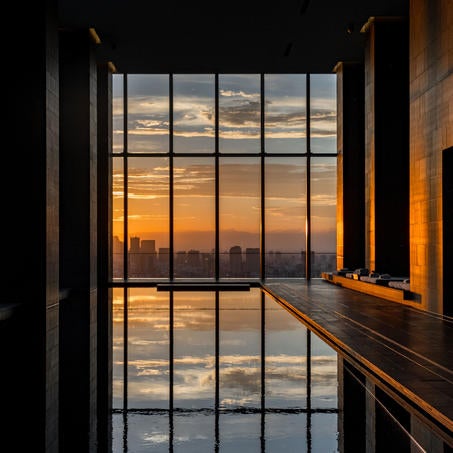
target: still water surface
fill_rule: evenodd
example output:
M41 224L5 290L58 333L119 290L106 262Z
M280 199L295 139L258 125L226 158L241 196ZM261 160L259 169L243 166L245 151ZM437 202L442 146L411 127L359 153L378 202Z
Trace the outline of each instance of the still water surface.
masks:
M337 353L259 288L252 288L248 291L158 291L154 288L114 289L113 452L231 452L338 452Z

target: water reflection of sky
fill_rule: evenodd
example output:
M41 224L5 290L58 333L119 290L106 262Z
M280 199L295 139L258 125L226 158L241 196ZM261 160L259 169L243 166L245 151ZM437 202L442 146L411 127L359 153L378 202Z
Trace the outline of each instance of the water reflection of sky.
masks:
M313 334L310 335L311 357L307 358L307 328L267 296L263 296L265 309L263 333L261 308L262 294L258 288L252 288L250 292L220 292L218 296L219 313L218 326L219 407L222 412L219 423L224 448L241 445L241 451L255 451L259 450L260 412L262 400L269 411L288 411L286 424L281 416L274 413L267 414L269 442L276 442L283 432L286 444L297 441L301 425L306 426L306 407L335 410L337 406L337 359L335 351ZM168 409L170 393L170 342L173 337L173 408L190 411L190 415L178 415L175 419L173 445L185 445L184 451L194 451L206 443L212 446L204 451L211 451L213 443L213 421L216 398L216 292L174 292L173 297L173 332L170 327L170 294L151 288L144 289L134 288L128 290L128 325L127 408L132 409ZM153 451L168 450L168 411L165 415L129 414L128 435L129 445L153 445ZM122 289L114 294L114 404L117 409L122 408L123 376L123 318ZM262 368L264 363L265 392L262 394ZM307 360L310 360L311 379L307 380ZM322 414L317 415L336 419L336 413ZM205 436L200 425L209 427ZM261 348L264 339L264 362ZM294 433L285 432L297 428ZM335 439L336 429L331 434Z

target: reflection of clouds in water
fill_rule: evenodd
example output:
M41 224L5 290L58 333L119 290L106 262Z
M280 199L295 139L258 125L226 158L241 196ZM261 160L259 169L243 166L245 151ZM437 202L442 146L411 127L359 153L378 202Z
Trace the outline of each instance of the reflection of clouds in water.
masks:
M222 404L227 406L236 405L246 405L256 401L257 396L261 390L261 377L260 356L229 356L221 358L220 373L220 385L222 392ZM174 366L174 390L179 400L186 400L204 397L211 397L215 386L215 356L209 356L201 357L187 356L175 359ZM306 376L305 357L289 356L266 357L266 391L269 397L284 399L292 398L296 400L305 396ZM144 398L149 401L152 407L152 400L161 401L167 398L169 382L169 360L134 360L129 362L129 393L131 398ZM316 357L312 357L312 372L311 377L312 395L329 400L336 394L337 389L336 358L325 356Z
M155 444L167 443L169 440L169 434L167 434L159 432L153 432L149 433L144 433L143 437L143 441L145 442L149 442Z

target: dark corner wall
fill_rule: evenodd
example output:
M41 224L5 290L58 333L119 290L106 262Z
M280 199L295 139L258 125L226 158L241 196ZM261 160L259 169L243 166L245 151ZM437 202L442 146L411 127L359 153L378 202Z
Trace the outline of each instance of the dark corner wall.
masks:
M111 144L111 66L97 58L97 46L88 30L59 30L57 0L29 4L25 15L22 4L9 5L9 14L20 19L20 31L5 47L5 57L11 72L6 93L7 111L4 130L11 145L6 148L3 184L5 222L8 232L3 248L7 279L0 311L1 366L0 383L2 390L2 446L9 445L9 451L58 452L101 452L109 450L110 425L109 416L111 389L111 317L106 276L108 272L108 219L109 207L108 183L109 173L108 160Z
M3 118L4 150L2 185L3 189L2 216L5 234L2 250L6 283L3 287L2 308L0 329L1 357L0 386L2 393L2 446L11 445L4 451L39 451L54 452L58 450L58 406L59 360L58 340L59 324L59 220L59 101L57 6L56 1L48 2L31 2L24 13L24 4L10 3L4 13L10 23L9 29L14 36L5 43L3 54L8 71L4 92L6 106ZM11 309L4 311L6 305Z

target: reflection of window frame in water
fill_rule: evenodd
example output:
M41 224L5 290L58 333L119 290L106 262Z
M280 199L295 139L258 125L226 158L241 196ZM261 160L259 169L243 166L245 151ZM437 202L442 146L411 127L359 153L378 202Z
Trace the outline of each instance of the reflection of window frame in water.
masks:
M260 425L259 439L261 451L265 449L266 441L269 437L268 431L271 426L266 421L266 415L276 416L280 414L293 415L306 414L305 439L307 452L312 450L312 413L321 414L319 413L338 414L338 408L312 408L311 375L312 346L310 329L306 328L306 408L266 408L266 304L275 304L291 317L278 303L260 288L252 288L257 292L258 300L258 306L250 309L259 311L260 385L260 401L258 407L239 407L227 408L222 405L220 399L221 376L220 369L220 315L221 307L220 296L221 290L213 290L213 309L215 314L214 333L215 366L214 371L214 408L185 409L175 406L175 398L174 394L175 380L175 299L173 290L168 291L168 313L169 367L169 386L168 409L154 408L142 408L139 413L158 414L168 416L168 436L169 448L172 449L175 442L175 417L185 414L197 414L214 415L214 444L217 451L222 442L220 424L221 416L228 416L235 415L249 416L260 415ZM133 414L136 409L128 407L128 376L128 346L127 336L129 331L127 326L129 309L128 297L129 293L125 288L124 295L124 345L123 408L117 412L122 412L124 416L124 421L122 437L124 451L128 451L128 439L131 434L131 426L127 422L128 415ZM193 309L188 311L193 314ZM232 307L233 311L238 307ZM301 322L301 328L305 327ZM242 305L241 310L245 309Z

